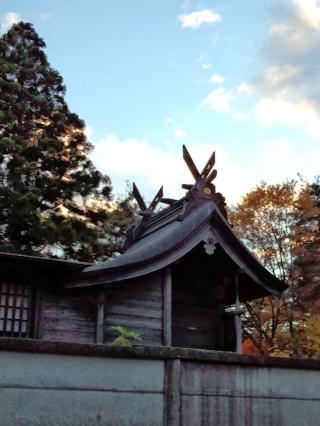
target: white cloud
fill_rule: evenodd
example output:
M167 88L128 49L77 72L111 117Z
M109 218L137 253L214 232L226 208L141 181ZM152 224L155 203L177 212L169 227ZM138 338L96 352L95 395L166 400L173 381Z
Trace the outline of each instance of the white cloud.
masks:
M87 138L90 139L93 133L93 129L92 126L88 125L87 125L84 130L84 132Z
M271 25L269 29L270 39L275 41L278 45L275 44L274 48L278 51L282 49L293 52L302 53L310 49L314 45L315 41L313 30L300 21L300 23L297 19L297 22L291 22Z
M251 95L253 91L253 89L247 84L242 82L236 89L236 90L237 95Z
M215 73L210 77L209 81L216 84L220 84L220 83L224 82L224 77L217 73Z
M320 8L319 1L317 0L294 0L294 2L297 6L298 8L298 12L301 18L312 27L319 28L320 26Z
M283 168L283 160L287 160L292 155L293 149L290 143L287 138L280 138L276 139L271 139L263 142L263 146L265 153L264 157L265 159L267 156L268 162L271 158L273 163L280 160Z
M279 65L270 67L266 69L265 76L264 84L270 86L277 86L287 82L289 80L297 76L299 72L300 67L296 65L284 64L286 65Z
M258 142L258 147L259 167L255 171L255 178L257 183L260 180L266 180L267 182L274 183L280 182L287 179L297 178L298 173L302 175L310 181L313 181L314 177L319 171L318 160L320 157L320 147L315 146L307 150L300 146L294 146L286 137L281 137L268 140L265 140Z
M182 28L190 28L195 29L200 27L201 25L206 24L211 24L222 21L221 20L221 16L212 10L208 9L204 9L197 11L187 14L183 14L178 16L178 18L182 25Z
M187 132L183 129L178 126L176 122L173 118L168 116L167 118L166 116L165 122L173 128L174 130L175 137L178 139L182 139L186 137L187 136Z
M116 135L108 135L96 143L91 157L98 169L109 175L114 183L122 180L122 186L126 178L137 183L141 192L148 200L152 199L159 187L163 184L165 197L181 198L186 192L180 188L182 183L194 183L193 178L183 160L181 148L173 147L170 141L166 141L162 146L154 146L146 139L128 138L121 141ZM198 168L202 169L214 149L216 152L218 176L214 182L218 191L223 193L229 203L236 202L239 198L248 188L246 171L241 171L239 166L232 161L222 146L203 143L188 144L188 148ZM234 185L234 180L229 177L236 177L238 185ZM116 188L120 193L123 188Z
M200 106L209 108L216 112L224 113L229 114L238 122L242 123L248 120L249 116L248 112L239 111L238 109L243 107L243 100L247 100L245 98L253 93L253 89L247 84L243 82L234 89L227 89L223 87L219 87L211 91L211 93L201 102Z
M234 98L234 94L233 94L232 90L228 90L222 87L218 87L220 88L215 89L202 101L201 106L208 107L214 111L226 113L231 112L232 109L231 105Z
M238 111L234 113L233 116L235 120L241 123L247 121L248 119L248 113L244 112L240 112Z
M187 173L183 166L183 162L177 157L168 144L161 148L154 146L146 139L128 138L121 141L116 135L108 135L95 144L95 148L91 156L96 166L101 170L107 173L113 178L118 177L135 181L145 189L142 190L151 194L149 198L152 198L152 193L159 188L160 185L164 184L166 196L175 196L180 193L177 178L182 180L180 184L188 177Z
M277 123L291 127L299 127L305 129L309 136L320 139L320 91L318 87L318 75L315 64L315 60L320 54L320 0L293 0L289 3L285 3L279 10L279 14L272 19L268 35L261 50L260 57L263 68L260 75L256 80L255 91L261 97L256 106L256 115L259 122L266 125Z
M8 12L7 14L2 17L0 27L1 31L4 32L8 31L11 27L12 25L21 21L21 18L17 13L13 12Z
M310 136L316 138L320 138L320 124L319 115L312 103L307 100L303 100L299 102L294 102L287 99L286 93L283 93L283 97L281 94L277 96L263 98L256 104L256 114L259 122L266 125L274 123L279 123L293 127L305 127L305 128Z
M267 140L263 140L258 143L259 168L256 172L257 183L260 180L264 180L270 183L277 183L289 178L295 178L300 169L295 160L296 154L287 138L281 137Z
M173 118L168 116L165 120L167 124L174 124L175 122Z
M176 128L175 134L177 139L182 139L186 137L187 136L187 132L183 129L178 128L177 130Z
M196 62L200 64L201 68L205 70L212 68L211 57L211 56L208 52L204 51L206 52L201 53L199 57L197 58Z
M312 180L319 170L320 147L315 144L313 149L307 150L299 146L294 147L287 139L282 137L257 142L256 161L245 163L239 161L239 151L244 144L237 139L231 141L234 148L229 153L222 144L194 143L188 145L188 149L198 168L202 169L212 151L216 150L216 168L219 174L214 181L217 191L222 193L226 198L229 204L237 202L240 198L261 180L274 183L290 178L296 177L298 172L303 173L308 179ZM181 188L181 183L194 183L193 178L183 160L181 147L168 140L164 142L162 146L155 146L147 139L127 138L122 140L114 135L108 135L95 144L95 148L91 156L96 166L111 177L116 191L122 192L125 180L135 181L147 200L151 200L160 186L164 184L164 193L166 197L180 198L186 193Z
M290 63L291 60L299 59L307 60L301 56L307 54L313 49L319 49L320 6L319 0L290 0L292 1L282 2L279 8L279 13L274 15L268 30L270 31L263 47L263 53L266 53L271 61L275 59L280 63Z

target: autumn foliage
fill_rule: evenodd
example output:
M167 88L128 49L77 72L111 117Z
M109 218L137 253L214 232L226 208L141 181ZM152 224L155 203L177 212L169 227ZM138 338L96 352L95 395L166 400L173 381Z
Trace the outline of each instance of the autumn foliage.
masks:
M320 358L320 217L319 186L316 181L312 186L301 180L299 181L289 181L273 185L263 182L246 195L237 206L231 208L229 214L230 220L239 236L252 252L256 255L263 265L287 284L288 288L283 294L281 298L267 297L246 304L246 312L243 317L243 332L244 336L243 351L247 354L254 354L316 358Z

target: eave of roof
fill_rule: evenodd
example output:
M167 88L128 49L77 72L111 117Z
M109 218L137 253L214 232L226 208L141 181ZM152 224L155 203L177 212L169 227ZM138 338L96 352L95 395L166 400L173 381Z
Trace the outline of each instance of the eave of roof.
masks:
M175 220L158 229L135 242L125 253L115 258L102 263L96 264L84 269L79 277L65 286L69 287L79 287L120 281L147 274L163 268L172 263L189 251L204 238L210 227L209 221L214 207L214 203L205 203L197 209L192 212L182 221Z
M87 267L82 272L79 277L67 283L66 287L85 287L93 285L101 285L125 280L145 275L163 268L171 264L186 254L206 237L211 230L217 238L217 242L232 260L239 266L240 270L246 274L257 284L265 290L265 294L279 295L287 286L264 268L239 240L217 206L213 201L208 201L199 206L192 211L182 220L177 220L178 216L172 218L171 221L165 220L163 226L155 227L142 235L125 253L114 259ZM161 212L162 217L170 216L170 208L165 212ZM155 216L152 221L156 223Z
M63 269L72 269L81 270L93 264L90 263L71 260L59 259L55 258L43 257L31 255L20 254L8 252L0 252L0 262L4 261L4 262L29 264L46 266L51 267L57 267Z

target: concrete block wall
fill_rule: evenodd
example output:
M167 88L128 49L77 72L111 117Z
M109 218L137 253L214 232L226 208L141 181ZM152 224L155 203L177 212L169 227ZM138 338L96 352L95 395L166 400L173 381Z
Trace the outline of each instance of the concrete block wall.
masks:
M27 425L51 426L74 425L110 425L115 426L126 425L157 426L163 424L163 385L164 361L133 359L101 358L77 356L32 353L0 352L0 426Z
M248 426L314 426L320 423L320 361L293 360L250 357L229 353L160 347L117 348L100 345L48 342L2 338L0 342L0 426L30 425L49 426L101 425L170 426L227 425Z
M320 371L315 372L311 370L239 365L212 364L205 362L194 363L187 361L181 363L181 379L180 383L181 395L181 424L185 426L202 425L229 425L246 426L250 425L263 426L314 426L320 423Z

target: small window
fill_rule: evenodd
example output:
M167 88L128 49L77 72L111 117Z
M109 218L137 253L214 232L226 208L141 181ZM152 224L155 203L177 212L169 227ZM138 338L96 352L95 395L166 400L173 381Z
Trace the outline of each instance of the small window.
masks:
M19 337L24 338L31 337L32 298L32 294L30 286L11 283L2 283L0 286L0 336L15 337Z

